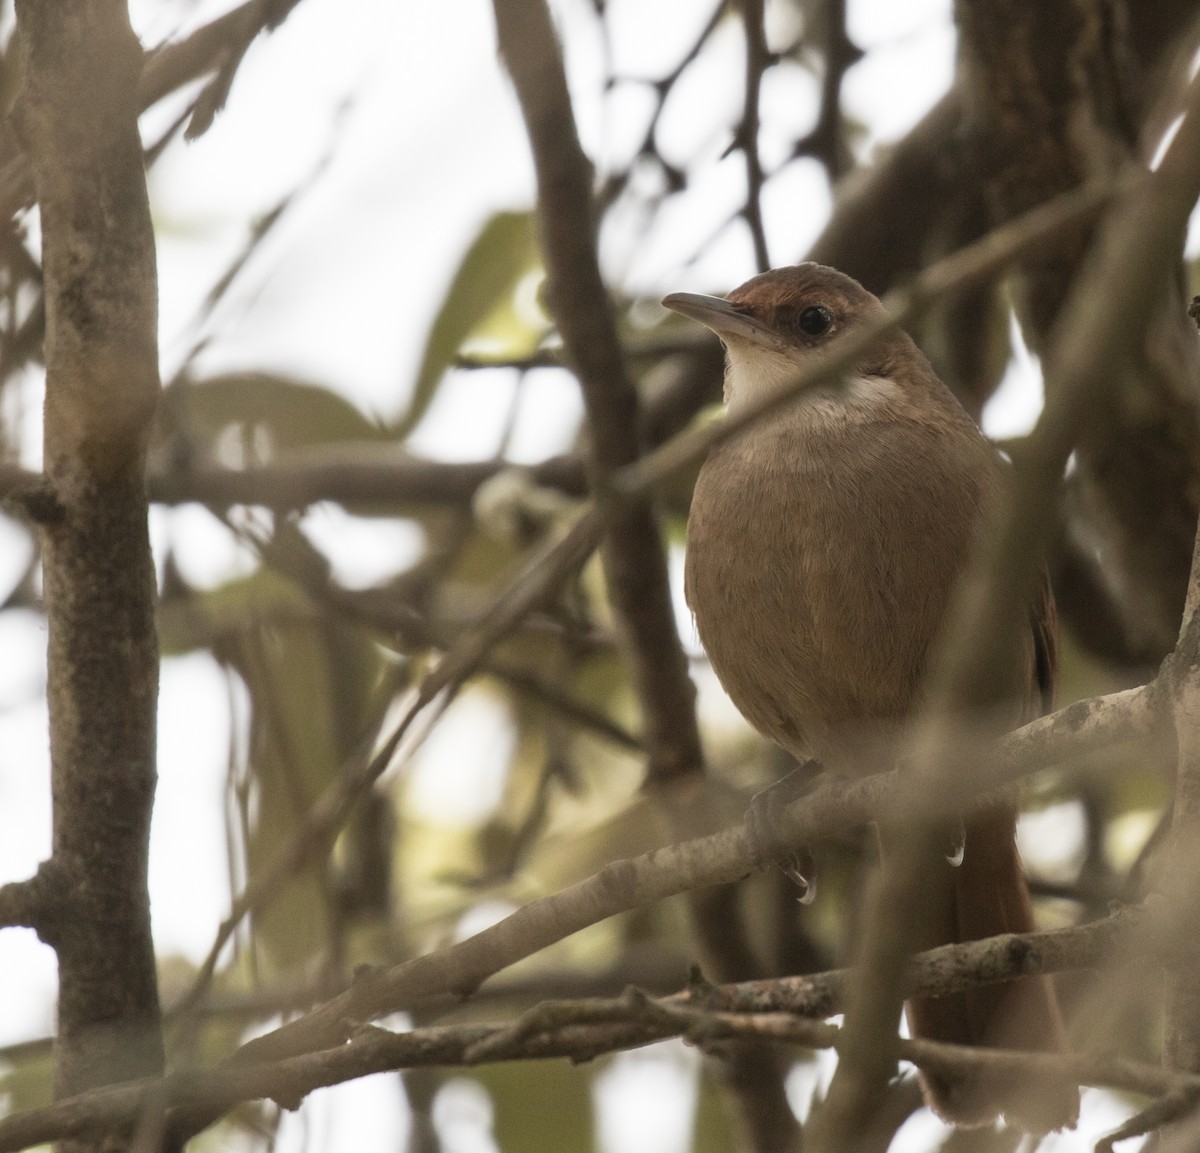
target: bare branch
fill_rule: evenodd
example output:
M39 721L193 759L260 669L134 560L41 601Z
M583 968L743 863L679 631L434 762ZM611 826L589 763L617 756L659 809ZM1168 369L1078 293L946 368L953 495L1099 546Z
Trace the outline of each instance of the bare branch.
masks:
M494 6L501 52L514 83L531 144L538 184L539 221L554 311L568 357L578 374L588 414L592 487L602 495L611 472L636 460L640 450L640 418L637 393L626 371L612 305L602 280L595 248L591 166L579 144L561 56L544 0L496 0ZM664 551L650 503L639 500L617 511L608 528L604 557L611 600L630 642L635 687L643 709L651 779L667 779L698 770L704 764L694 709L694 691L674 623Z
M764 176L759 150L759 109L762 78L770 62L765 38L763 0L739 0L746 44L746 55L742 118L733 144L742 151L745 160L747 181L746 201L742 212L751 232L757 271L764 272L771 267L764 226L761 200Z
M694 888L737 881L759 862L762 850L740 825L714 834L656 850L640 857L613 862L594 876L526 906L477 935L442 950L364 976L352 989L304 1017L242 1047L246 1060L280 1056L337 1043L348 1035L353 1023L407 1007L436 994L468 995L492 974L601 919ZM1152 686L1080 702L1030 724L1000 741L986 786L993 789L1018 780L1042 767L1120 743L1146 737L1162 725ZM780 815L781 837L790 843L811 843L842 829L860 826L882 813L896 814L911 798L910 774L893 772L845 782L830 782L787 806ZM927 798L940 817L995 796L978 797L979 782L963 780L940 796Z
M283 1060L148 1080L84 1094L46 1109L31 1110L0 1121L0 1153L58 1137L98 1134L136 1116L152 1098L171 1108L223 1113L239 1102L268 1097L293 1108L313 1089L390 1069L565 1056L584 1061L606 1052L682 1034L701 1046L734 1038L825 1048L840 1043L839 1030L814 1020L836 1010L847 973L837 972L725 987L703 985L657 1000L631 989L617 999L542 1003L511 1024L446 1026L395 1033L370 1027L361 1029L345 1044ZM1141 917L1128 911L1086 928L1004 937L941 948L913 958L906 980L911 990L948 991L1031 973L1045 973L1096 965L1119 935L1137 932ZM1200 1088L1200 1077L1170 1074L1154 1066L1100 1057L1065 1057L981 1050L926 1042L904 1042L902 1052L907 1059L960 1076L983 1063L992 1069L1025 1071L1154 1096Z
M226 68L230 59L240 60L249 44L259 33L279 27L300 0L246 0L242 4L191 33L186 39L165 44L149 52L139 82L138 96L141 109L146 109L170 93L218 68Z
M244 503L279 509L301 508L325 500L333 500L351 507L417 504L468 504L483 483L510 466L501 461L449 463L419 458L393 446L351 443L243 469L203 466L180 472L151 472L147 481L152 500L171 505L195 500L221 508ZM527 473L534 483L580 497L586 492L581 459L563 455L517 472Z

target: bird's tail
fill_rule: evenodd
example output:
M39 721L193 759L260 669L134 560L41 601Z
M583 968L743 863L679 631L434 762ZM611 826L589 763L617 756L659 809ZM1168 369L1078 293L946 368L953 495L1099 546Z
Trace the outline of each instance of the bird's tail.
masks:
M1016 812L1012 807L995 807L966 820L963 859L958 867L946 865L922 915L925 927L920 944L924 948L979 939L1005 933L1028 933L1035 928L1029 891L1015 843ZM951 1043L1035 1051L1063 1052L1068 1047L1057 997L1050 977L1031 977L939 998L912 999L905 1008L912 1036ZM1000 1113L1020 1128L1043 1132L1075 1124L1079 1103L1077 1088L1043 1079L991 1075L963 1078L924 1071L922 1082L928 1104L944 1119L958 1125L991 1124Z

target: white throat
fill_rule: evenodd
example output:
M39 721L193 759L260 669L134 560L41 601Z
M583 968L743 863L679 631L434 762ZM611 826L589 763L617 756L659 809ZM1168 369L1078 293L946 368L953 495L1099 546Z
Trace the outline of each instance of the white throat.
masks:
M724 392L727 409L732 413L793 381L812 361L814 355L803 350L777 351L730 340L726 347L727 353ZM864 416L895 399L902 391L897 384L887 377L856 375L846 379L842 385L834 388L821 387L801 397L797 404L820 419L844 420Z

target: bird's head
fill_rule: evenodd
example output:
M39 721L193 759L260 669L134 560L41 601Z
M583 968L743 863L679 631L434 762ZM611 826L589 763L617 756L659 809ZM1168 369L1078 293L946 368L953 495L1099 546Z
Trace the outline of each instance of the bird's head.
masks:
M724 298L688 293L672 293L663 299L664 306L708 326L722 341L727 352L725 394L731 409L790 380L811 363L813 357L865 321L882 317L885 311L878 299L849 276L819 264L805 263L768 271L749 280ZM912 361L916 367L928 371L927 363L907 336L897 331L883 336L849 375L857 378L892 379Z

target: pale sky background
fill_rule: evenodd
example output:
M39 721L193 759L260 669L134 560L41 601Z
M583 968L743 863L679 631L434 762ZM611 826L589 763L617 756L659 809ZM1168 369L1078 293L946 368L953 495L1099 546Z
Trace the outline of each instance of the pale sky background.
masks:
M200 142L172 147L150 178L159 245L163 374L168 378L200 337L214 337L199 363L204 371L247 366L281 370L336 387L369 412L391 415L401 408L421 355L425 334L466 244L493 210L528 207L534 192L527 143L510 88L497 62L490 5L481 0L397 3L393 0L304 0L280 30L254 44L235 82L228 109ZM151 888L157 948L201 960L228 903L222 804L231 719L227 679L210 658L197 655L164 661L160 713L159 787L152 843ZM669 157L698 172L693 188L661 214L649 239L608 229L602 253L613 281L652 297L678 289L724 292L754 272L748 233L731 226L689 267L692 250L742 202L741 158L718 161L740 107L741 44L733 26L722 29L671 100L658 137ZM868 126L867 150L903 135L951 83L954 46L949 0L850 0L850 33L870 53L847 77L845 107ZM50 849L43 626L33 615L8 612L0 620L0 882L29 875ZM673 1044L613 1059L599 1082L599 1153L683 1153L695 1083L695 1054ZM503 715L487 700L467 693L416 762L410 802L449 821L482 821L498 799L508 737ZM564 33L581 135L599 169L622 161L639 138L650 105L647 89L628 84L602 100L603 62L587 0L554 3ZM279 1148L371 1152L397 1149L407 1116L395 1077L385 1076L314 1094L302 1114L285 1119ZM491 455L515 383L509 374L475 372L449 380L413 445L448 460ZM675 63L710 7L687 0L609 0L612 49L620 75L655 77ZM411 527L395 522L355 520L324 507L304 521L347 584L370 584L404 567L418 544ZM53 954L26 930L0 932L0 1045L52 1031ZM816 162L800 162L767 184L763 202L773 263L792 263L819 233L831 206L828 185ZM189 580L217 585L248 564L224 529L202 508L154 509L151 531L160 555L169 540ZM533 374L512 444L517 460L535 460L566 446L582 411L575 387L561 372ZM198 305L243 242L251 221L323 162L324 168L273 238L256 254L239 288L198 331ZM780 161L785 132L815 113L816 83L791 66L764 90L762 150L768 170ZM466 1075L444 1089L437 1113L448 1153L488 1151L489 1101ZM1025 357L985 413L988 432L1009 436L1029 428L1041 404L1037 366ZM1129 1112L1106 1096L1091 1093L1081 1128L1041 1147L1059 1153L1086 1149ZM148 46L176 32L177 4L133 0L134 25ZM6 591L27 562L22 535L0 517L0 591ZM31 380L24 415L27 464L40 460L40 403ZM895 1149L927 1149L938 1123L926 1115L913 1119ZM1079 815L1060 805L1055 833L1067 857L1079 846ZM181 106L169 100L144 118L145 136L153 141ZM232 5L198 2L189 8L191 27ZM812 1089L805 1070L793 1088L799 1106ZM452 810L462 796L475 798L475 811Z

